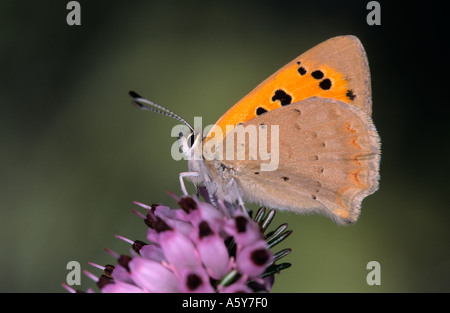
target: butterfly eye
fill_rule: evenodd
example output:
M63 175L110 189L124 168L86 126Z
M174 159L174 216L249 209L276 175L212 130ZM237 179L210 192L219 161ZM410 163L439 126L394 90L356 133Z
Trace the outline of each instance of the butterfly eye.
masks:
M195 137L193 132L191 132L186 136L182 133L184 132L179 132L178 139L180 139L184 137L188 140L185 140L189 143L189 147L192 147L193 146L195 141Z

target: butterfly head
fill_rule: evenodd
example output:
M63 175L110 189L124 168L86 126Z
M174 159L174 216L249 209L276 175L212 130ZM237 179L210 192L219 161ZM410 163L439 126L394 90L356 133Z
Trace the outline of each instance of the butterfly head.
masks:
M201 148L200 150L202 139L202 132L200 131L192 131L190 130L186 133L180 132L179 138L181 151L182 151L183 155L189 160L193 159L199 153L201 153Z

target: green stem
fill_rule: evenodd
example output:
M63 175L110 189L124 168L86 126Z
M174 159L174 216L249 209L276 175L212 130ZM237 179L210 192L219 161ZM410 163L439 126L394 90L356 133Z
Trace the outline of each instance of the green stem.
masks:
M228 273L220 280L219 285L224 286L230 285L234 280L238 277L239 273L237 269L234 269Z

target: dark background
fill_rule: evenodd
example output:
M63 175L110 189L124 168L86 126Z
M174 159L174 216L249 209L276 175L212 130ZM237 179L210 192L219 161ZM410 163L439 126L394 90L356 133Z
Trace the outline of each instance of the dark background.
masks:
M322 216L301 216L291 213L278 213L277 223L288 222L294 233L284 244L294 252L285 259L294 265L277 277L273 292L450 292L449 169L449 38L446 25L448 18L441 2L381 1L381 26L368 26L365 1L81 1L81 26L67 26L67 1L9 1L0 3L0 292L65 292L60 283L66 281L66 263L74 259L94 273L100 273L88 265L89 260L103 265L114 261L102 248L107 247L126 254L130 246L114 238L115 233L133 239L145 239L145 225L131 211L133 202L176 204L166 191L179 192L178 173L187 169L187 163L173 161L169 152L174 140L169 132L176 123L170 119L134 109L126 92L132 89L160 104L169 107L192 123L194 116L202 116L205 123L213 123L231 106L277 69L311 47L333 36L351 34L359 37L367 52L372 75L373 117L382 140L382 150L380 190L364 201L360 220L353 226L341 228ZM366 264L373 259L381 264L381 286L368 286ZM83 276L81 290L93 286L87 277Z

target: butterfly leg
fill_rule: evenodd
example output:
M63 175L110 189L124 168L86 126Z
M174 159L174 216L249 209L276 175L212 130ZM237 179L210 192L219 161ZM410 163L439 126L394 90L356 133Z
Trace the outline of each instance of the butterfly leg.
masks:
M183 178L186 177L197 177L200 175L196 172L183 172L179 174L180 184L183 194L188 197L188 193L185 186ZM209 199L210 201L213 206L218 207L218 204L216 200L213 195L209 192L208 191ZM194 183L195 188L196 186L197 196L199 195L199 190L197 184Z
M235 196L236 194L238 204L245 215L248 216L248 211L245 206L244 202L239 191L239 189L236 180L233 178L231 181L232 184L235 190Z
M183 178L186 177L197 177L200 175L196 172L181 172L179 176L180 184L182 191L185 196L188 196L188 193L185 186Z

